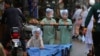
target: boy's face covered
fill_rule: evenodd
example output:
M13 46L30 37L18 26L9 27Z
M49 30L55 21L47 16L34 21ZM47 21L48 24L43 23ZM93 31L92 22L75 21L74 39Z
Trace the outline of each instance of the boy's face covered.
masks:
M40 32L35 32L36 39L37 38L40 36Z
M67 19L68 17L68 15L67 14L63 14L62 17L63 19Z
M50 12L46 14L47 18L52 18L53 14L54 13Z

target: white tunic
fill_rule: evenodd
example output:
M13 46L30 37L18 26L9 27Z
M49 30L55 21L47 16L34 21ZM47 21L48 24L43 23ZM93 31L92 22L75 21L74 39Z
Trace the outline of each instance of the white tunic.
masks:
M79 19L81 15L80 15L82 11L82 9L77 9L74 14L72 18L73 19L75 19L75 21L73 25L73 29L72 34L75 35L76 35L75 33L77 32L77 34L80 34L78 32L77 30L76 32L76 29L77 25L79 28L80 24L78 20Z
M86 37L85 42L88 44L93 44L92 35L93 22L93 16L92 16L89 24L87 28ZM88 11L92 8L90 7Z
M73 19L78 20L82 11L82 9L77 9L74 14L72 18Z
M87 16L88 12L88 10L86 10L81 13L82 21L82 25L84 28L85 24L85 20Z
M44 47L42 37L40 37L36 39L36 37L32 36L30 40L28 41L26 46L27 48L32 47Z

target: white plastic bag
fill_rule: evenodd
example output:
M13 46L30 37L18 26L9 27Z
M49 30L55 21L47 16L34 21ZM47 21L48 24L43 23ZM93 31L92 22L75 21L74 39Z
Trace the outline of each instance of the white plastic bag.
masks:
M85 36L83 34L82 38L82 42L85 42Z

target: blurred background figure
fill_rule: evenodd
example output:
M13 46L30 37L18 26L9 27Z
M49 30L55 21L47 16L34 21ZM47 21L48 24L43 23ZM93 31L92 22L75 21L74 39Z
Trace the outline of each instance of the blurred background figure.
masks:
M100 56L99 51L100 53L100 43L99 38L100 40L99 36L100 38L100 0L95 0L97 1L99 1L95 3L91 8L85 21L85 27L84 31L88 30L87 31L89 30L85 28L88 28L89 22L90 22L92 18L90 17L94 16L94 20L95 20L93 24L92 35L93 43L95 56Z
M92 55L93 42L92 36L93 38L92 34L92 31L93 27L94 17L92 16L88 26L85 38L86 48L87 46L87 53L86 51L87 55ZM89 0L89 5L90 5L87 12L89 12L92 6L95 4L95 0ZM87 16L86 15L83 25L84 23L83 28L85 25L85 21ZM88 14L89 13L85 14L88 15Z
M81 19L81 23L79 31L79 38L84 44L85 40L85 35L83 31L84 23L88 13L88 10L86 6L84 5L82 5L82 10L80 14Z
M33 17L37 19L38 17L38 0L28 0L29 10L31 17Z
M79 29L81 25L81 14L80 16L82 9L80 5L78 5L77 4L76 9L72 18L74 24L73 25L73 37L71 38L78 38L79 34Z

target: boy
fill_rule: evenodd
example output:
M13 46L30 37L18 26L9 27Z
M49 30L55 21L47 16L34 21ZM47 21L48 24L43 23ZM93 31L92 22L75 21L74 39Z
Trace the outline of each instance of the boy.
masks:
M68 18L68 10L66 9L64 10L60 10L61 17L63 17L59 20L59 24L64 24L66 26L59 26L60 34L60 39L61 39L60 43L63 44L67 44L71 43L71 34L72 26L68 26L71 25L72 25L72 21Z
M43 29L43 34L44 32L43 36L44 44L54 44L55 36L55 29L53 25L57 24L56 23L56 21L53 17L53 13L54 13L53 9L47 8L46 11L46 16L47 17L43 18L44 19L40 22L43 26L44 24ZM50 26L44 25L45 24L50 24Z
M31 39L27 42L26 48L33 47L45 48L44 47L44 46L42 38L42 33L40 29L41 28L36 28L38 29L32 30L33 37L32 35Z

